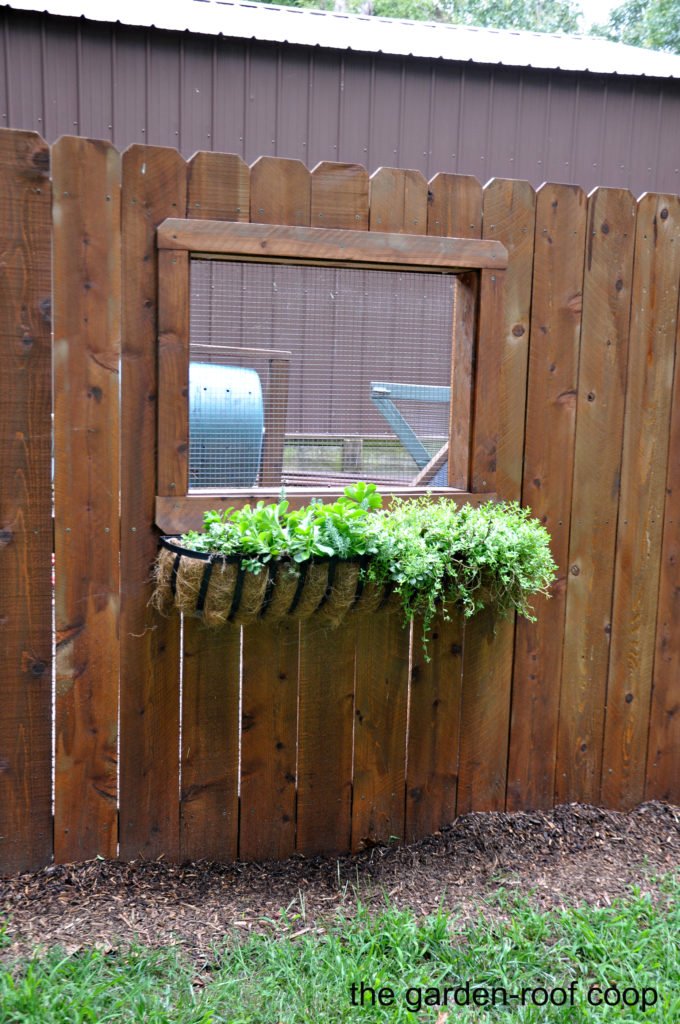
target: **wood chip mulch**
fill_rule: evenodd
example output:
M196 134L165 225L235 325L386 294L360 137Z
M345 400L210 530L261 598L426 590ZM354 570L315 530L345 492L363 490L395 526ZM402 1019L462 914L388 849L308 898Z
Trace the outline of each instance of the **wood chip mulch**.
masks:
M410 846L376 847L357 855L338 858L292 858L284 862L219 864L203 862L170 865L161 860L124 862L100 859L49 867L36 873L0 878L0 922L4 919L11 942L2 955L6 961L29 952L37 944L63 946L69 953L92 945L108 952L136 941L154 947L178 942L187 954L199 959L209 956L212 945L250 933L292 928L293 935L323 930L339 912L351 918L359 902L377 912L383 904L412 909L417 916L434 913L441 907L458 916L461 924L477 916L479 903L499 889L526 894L538 910L547 911L582 902L601 907L627 895L631 884L652 892L654 876L680 868L680 807L650 801L625 814L577 804L563 805L547 812L471 813L459 818L434 835Z

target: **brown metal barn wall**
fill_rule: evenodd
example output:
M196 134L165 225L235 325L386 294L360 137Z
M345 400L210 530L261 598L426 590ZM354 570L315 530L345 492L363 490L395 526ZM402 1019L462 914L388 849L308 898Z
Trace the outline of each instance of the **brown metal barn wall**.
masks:
M376 55L106 25L5 9L1 23L0 117L2 126L37 130L51 143L64 133L111 139L120 150L134 142L176 147L187 157L199 150L233 151L250 163L262 154L298 158L311 168L320 160L359 162L372 171L382 165L416 168L429 177L442 170L475 175L483 182L493 177L527 178L535 187L545 180L578 183L588 191L596 185L629 187L637 196L646 190L680 192L680 83L670 79L638 79L580 73L518 69Z

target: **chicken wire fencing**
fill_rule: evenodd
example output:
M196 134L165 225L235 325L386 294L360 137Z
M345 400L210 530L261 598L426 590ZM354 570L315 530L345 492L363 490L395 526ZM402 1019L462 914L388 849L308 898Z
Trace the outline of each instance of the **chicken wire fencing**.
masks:
M446 273L193 259L191 263L190 374L190 489L267 485L338 486L359 479L400 486L426 482L436 486L446 486L446 464L434 458L448 440L455 275Z

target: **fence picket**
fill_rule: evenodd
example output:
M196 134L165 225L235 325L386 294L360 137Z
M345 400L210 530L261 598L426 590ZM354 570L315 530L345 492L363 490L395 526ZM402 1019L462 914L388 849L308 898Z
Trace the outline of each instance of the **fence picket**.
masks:
M289 856L295 849L295 782L299 639L299 626L293 623L274 630L269 626L254 624L243 629L243 722L241 762L241 812L239 856L265 859L270 856ZM310 174L300 161L262 158L251 168L251 216L254 221L271 219L272 223L309 225L310 216Z
M297 851L304 853L336 852L349 848L352 824L352 740L355 682L355 634L346 624L337 629L324 629L312 619L301 623L298 746L297 825ZM316 168L315 173L324 187L319 188L313 178L312 193L312 222L343 224L368 222L368 196L363 177L354 165L336 165L325 163ZM335 178L338 199L330 206L323 205L329 196L328 176Z
M680 590L677 584L677 567L680 563L680 361L677 354L677 335L673 390L671 404L671 418L663 535L661 545L661 574L658 603L656 639L652 683L645 795L646 800L662 800L676 804L680 803L680 774L678 770L678 752L680 748L680 630Z
M325 161L315 165L311 175L311 226L326 228L366 230L368 226L368 203L369 177L365 168L357 164L347 164Z
M299 631L298 623L283 623L277 626L257 623L243 628L243 691L239 860L281 859L291 855L295 849L297 710Z
M64 136L53 147L54 284L55 516L57 667L55 821L55 857L60 861L82 860L100 854L111 858L117 854L117 733L119 666L118 619L119 467L120 248L120 156L111 144Z
M532 623L523 618L517 619L514 668L515 692L520 694L513 718L513 744L523 755L513 757L513 805L543 808L553 806L559 705L559 687L564 625L577 387L582 300L583 260L586 225L586 196L578 187L547 184L537 192L535 242L522 500L548 528L559 577L549 602L537 600L538 622Z
M228 626L218 630L206 628L198 619L184 618L182 721L182 758L179 855L182 860L206 858L227 863L236 859L238 847L239 812L238 796L240 644L240 629Z
M241 631L236 627L209 629L196 619L185 619L182 656L183 670L180 826L180 856L184 859L202 858L226 861L235 859L238 852L239 816L239 738L241 723L239 718L241 663ZM188 166L187 216L196 219L248 221L250 202L250 178L248 166L238 157L230 154L201 152L194 155Z
M410 234L423 234L427 232L428 216L428 191L426 181L420 171L381 167L370 176L370 202L369 225L371 231L396 232Z
M393 836L401 840L404 834L404 812L407 699L409 657L409 629L404 627L400 613L384 611L357 617L356 688L354 715L354 757L351 849L356 851L377 842L388 843Z
M0 247L3 253L0 271L0 567L0 845L0 874L41 869L51 860L53 845L51 795L51 709L52 621L50 574L52 542L50 462L51 452L50 253L50 150L34 132L0 131Z
M432 235L466 238L481 238L482 222L482 186L474 176L445 173L438 173L430 181L428 187L428 205L427 234Z
M413 625L413 633L406 791L406 842L412 842L436 831L454 819L456 813L461 703L463 632L463 618L454 610L449 621L438 615L432 626L426 661L422 638L422 619L416 618Z
M658 593L673 375L677 325L680 246L676 242L680 228L680 197L646 194L638 203L629 353L621 473L621 492L617 530L610 662L607 687L601 789L601 799L612 808L628 808L643 799Z
M121 665L120 708L120 856L127 860L138 856L178 858L179 848L179 625L177 617L166 620L149 609L150 570L157 552L158 533L154 525L156 485L157 395L157 272L156 227L165 217L181 215L186 209L186 164L175 150L134 145L122 155L122 290L121 427L121 598L120 621Z
M635 230L636 202L628 190L598 189L589 196L577 412L573 492L571 514L557 756L556 797L560 803L576 800L598 803L599 793L607 670L609 654L614 558L619 487Z

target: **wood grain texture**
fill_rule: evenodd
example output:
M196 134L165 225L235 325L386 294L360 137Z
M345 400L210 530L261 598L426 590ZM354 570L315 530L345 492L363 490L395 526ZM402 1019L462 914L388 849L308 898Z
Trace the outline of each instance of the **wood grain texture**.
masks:
M638 207L627 384L621 474L621 492L617 535L611 644L603 751L601 798L609 807L630 808L643 799L657 607L677 322L678 284L680 273L680 197L647 194L639 200Z
M484 188L484 239L501 241L508 253L508 265L505 273L501 335L503 340L499 386L499 434L496 490L501 498L517 500L521 497L529 340L534 244L536 195L528 182L493 178Z
M121 540L120 566L121 580L120 813L120 855L124 860L139 856L177 858L179 854L179 620L175 617L165 621L148 607L151 588L150 572L157 550L158 534L154 527L156 484L157 404L157 272L156 227L165 217L182 215L186 208L186 164L178 152L166 148L131 146L122 156L122 231Z
M239 713L241 674L241 631L236 626L210 630L194 619L184 622L180 840L181 858L208 858L229 863L238 856L239 813L239 743L241 728ZM175 389L166 406L168 419L159 416L159 493L172 493L168 487L163 491L162 456L169 460L176 452L183 456L182 493L186 493L188 440L189 286L188 253L183 264L168 267L163 250L159 255L161 309L159 367L161 382L165 385L164 370L169 370L167 383ZM187 218L248 221L250 210L250 171L240 158L231 154L196 154L188 167ZM164 446L162 434L164 424L169 438ZM170 254L178 260L181 253Z
M559 802L581 801L596 804L599 799L605 697L611 626L611 611L627 362L636 211L635 198L626 190L598 189L589 196L578 393L573 488L568 564L565 625L557 755L556 798Z
M270 856L289 856L296 847L296 791L297 719L300 632L299 623L289 622L277 627L257 623L243 630L243 706L240 857L260 860ZM273 223L308 225L310 216L310 174L299 161L284 160L253 165L251 211L256 220L268 214ZM268 391L265 425L269 435L263 454L263 481L278 475L269 502L278 499L288 392L288 362L273 357L270 361L270 387Z
M645 791L644 800L662 800L675 804L680 803L680 773L678 769L678 752L680 748L680 591L678 587L678 566L680 562L680 360L677 356L680 332L676 336L676 351L670 425L668 464L665 492L664 523L660 559L660 577L649 730Z
M158 253L158 383L159 393L158 416L158 451L157 494L166 496L187 495L189 481L189 428L190 290L188 253L184 251L163 250Z
M342 626L336 629L324 628L313 617L301 623L300 632L297 807L297 827L296 850L306 856L335 855L350 849L352 780L352 740L355 670L355 633Z
M297 809L297 830L296 849L305 854L324 853L333 854L350 848L352 830L353 720L355 688L355 631L346 621L336 629L322 627L312 619L300 624ZM361 224L368 223L367 192L355 187L356 173L351 164L343 171L334 173L339 196L334 206L334 215L337 220L351 223L357 215ZM326 500L333 500L325 493Z
M33 132L1 131L0 140L0 384L0 680L0 874L38 870L49 864L53 849L51 793L51 711L52 623L50 568L52 545L51 498L51 452L50 229L50 152L45 142Z
M475 176L446 173L438 173L428 183L428 205L427 234L432 235L467 238L480 238L482 231L482 186Z
M531 302L536 194L527 182L492 179L484 189L484 238L500 240L508 252L508 266L504 276L502 320L498 335L502 342L498 388L498 439L496 473L496 487L501 498L519 500L521 496L524 444L530 311ZM513 719L511 710L512 729L509 736L506 805L509 809L522 805L522 795L513 782L521 773L521 761L526 755L522 742L523 715ZM506 675L501 688L507 692L513 668L511 656L505 667Z
M262 259L279 259L329 261L343 265L354 262L394 266L447 268L463 270L481 268L503 269L507 262L507 252L499 242L422 236L415 233L400 233L393 230L398 210L392 210L393 218L387 219L388 207L380 221L384 226L371 233L341 229L310 228L284 225L254 224L247 225L234 222L168 219L158 228L157 237L159 249L187 250L194 253L254 257Z
M372 174L370 180L370 231L375 232L396 232L415 235L427 234L428 212L428 187L425 179L420 171L385 167L381 167Z
M410 628L404 628L400 612L383 612L359 617L356 656L356 685L354 715L354 755L351 847L353 851L404 837L407 700L408 696ZM351 620L341 627L349 632Z
M260 157L250 168L250 222L255 223L292 225L310 225L311 188L311 174L301 161L267 157Z
M449 447L450 455L448 461L447 486L466 490L470 488L475 379L476 336L479 286L478 275L466 274L456 277L454 293L454 324L451 369L451 394L449 410Z
M284 622L278 625L258 623L243 628L243 700L241 748L241 798L239 860L250 861L287 858L295 851L296 801L296 768L299 623Z
M99 856L117 856L117 732L119 673L119 452L120 264L120 154L108 143L64 136L53 146L54 360L55 451L54 456L56 589L55 618L57 635L56 706L55 859L60 863Z
M454 299L454 330L451 369L450 436L447 485L468 490L471 484L472 441L472 419L474 411L474 371L477 352L479 274L470 274L457 277ZM473 176L441 173L429 181L428 197L427 233L431 236L447 236L475 239L481 238L482 212L482 187Z
M456 815L473 811L501 810L505 807L511 676L507 666L511 663L513 644L513 620L497 620L492 610L485 610L466 621L464 633L458 781Z
M228 863L236 859L238 846L239 726L240 652L240 630L236 627L225 627L218 630L208 629L198 619L184 618L182 719L182 777L180 815L180 860L206 859Z
M311 175L311 226L324 228L366 230L368 226L369 188L369 175L362 165L324 161L315 166Z
M586 196L576 186L544 185L537 194L532 306L522 500L545 525L551 536L551 549L558 566L558 581L552 586L550 602L538 597L535 603L536 623L517 618L513 688L511 774L508 785L510 806L542 808L553 807L566 590L582 303L583 264L586 226Z
M410 843L439 830L443 825L452 822L456 814L462 678L463 619L455 610L449 621L439 615L433 621L427 647L427 661L422 639L422 619L414 621L407 766L405 841Z
M239 155L202 151L194 154L188 165L187 217L205 219L248 221L250 213L250 172L248 167Z
M484 491L495 490L500 420L499 409L503 345L502 329L503 309L504 271L482 271L479 289L479 309L474 380L474 403L471 430L469 485L472 491Z

